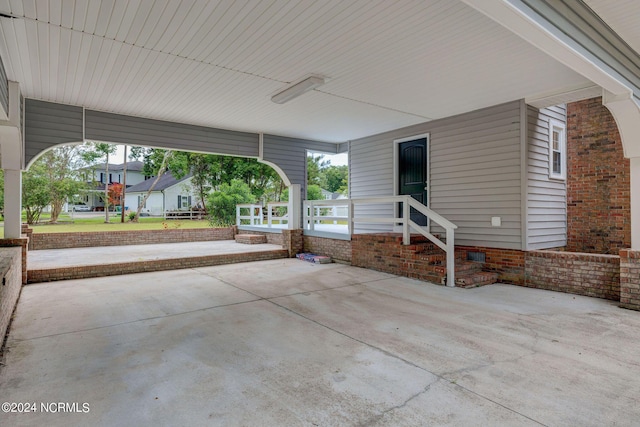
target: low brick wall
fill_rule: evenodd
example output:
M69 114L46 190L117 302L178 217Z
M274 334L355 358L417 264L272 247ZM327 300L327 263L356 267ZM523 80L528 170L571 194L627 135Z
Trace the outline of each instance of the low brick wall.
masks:
M0 239L0 247L17 247L21 248L21 280L22 284L27 284L27 271L28 249L30 247L29 242L30 242L29 238L25 237L9 239Z
M263 235L267 237L267 243L271 244L280 245L284 246L283 235L281 232L276 233L264 232L248 230L238 230L238 234L242 234Z
M525 258L525 275L526 279L525 286L529 287L563 292L618 301L620 300L620 256L610 255L549 251L528 251Z
M22 285L22 279L21 256L22 249L19 247L7 247L5 248L0 248L0 276L2 280L0 287L0 347L1 347L19 297Z
M48 233L34 233L31 237L30 249L34 250L105 246L116 246L146 244L177 243L181 242L200 241L233 240L235 236L234 227L227 228L176 229L126 231L82 232Z
M107 264L50 269L34 270L29 271L29 283L48 282L52 281L78 279L102 277L147 272L194 268L254 261L288 258L288 252L283 249L245 253L212 255L183 258L138 261L116 264Z
M350 264L352 259L352 246L351 241L311 236L304 236L304 252L308 252L320 255L331 257L333 260Z
M640 251L636 251L628 249L624 249L620 251L620 306L628 309L640 310Z
M466 252L479 252L485 254L485 262L483 270L497 273L499 282L521 285L525 284L525 252L518 250L503 249L480 247L456 246L456 253L464 253L463 259L466 259Z

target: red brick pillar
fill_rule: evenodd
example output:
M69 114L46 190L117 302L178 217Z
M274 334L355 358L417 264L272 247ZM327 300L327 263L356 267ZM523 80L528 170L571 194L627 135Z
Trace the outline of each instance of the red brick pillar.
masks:
M32 249L32 241L31 237L33 233L33 229L29 227L28 223L23 223L21 226L21 234L29 239L28 248L28 249Z
M620 306L626 308L640 311L640 251L628 249L624 249L620 251Z
M289 257L293 258L299 253L303 252L303 229L282 229L283 241L283 246L288 252Z

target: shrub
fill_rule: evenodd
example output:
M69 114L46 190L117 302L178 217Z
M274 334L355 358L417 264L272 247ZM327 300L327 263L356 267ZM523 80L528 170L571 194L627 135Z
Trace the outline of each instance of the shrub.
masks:
M230 184L222 184L218 191L210 194L208 198L208 210L210 213L210 223L218 225L222 224L227 225L235 224L236 216L236 204L255 203L255 198L251 192L250 187L245 183L239 180L232 180Z

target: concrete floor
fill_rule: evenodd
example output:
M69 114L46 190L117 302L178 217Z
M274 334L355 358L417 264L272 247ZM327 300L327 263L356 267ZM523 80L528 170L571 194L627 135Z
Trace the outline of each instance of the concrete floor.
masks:
M617 308L613 302L507 285L494 285L468 290L447 288L367 270L335 264L319 265L288 259L155 273L30 285L23 289L0 374L2 402L36 402L38 414L0 414L0 425L220 425L273 426L412 425L505 426L538 425L579 426L637 426L640 422L640 313ZM88 403L88 413L41 413L40 402Z

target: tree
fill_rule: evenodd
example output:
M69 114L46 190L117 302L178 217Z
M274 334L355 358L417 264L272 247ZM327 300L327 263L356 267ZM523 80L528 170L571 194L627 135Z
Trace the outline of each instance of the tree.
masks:
M155 175L155 179L137 208L135 215L132 220L134 223L138 221L142 209L145 205L151 193L157 184L159 180L166 171L168 166L168 163L172 156L173 152L169 150L155 149L145 149L138 147L132 147L132 156L137 155L144 155L144 174L151 176Z
M29 171L23 173L22 182L22 205L26 212L28 225L38 222L43 209L51 202L51 196L47 174L46 166L40 159L30 167Z
M91 164L100 158L105 157L105 184L104 193L105 223L109 223L109 201L108 188L110 183L109 174L109 158L111 154L115 154L118 146L111 144L94 142L90 142L86 147L82 157Z
M322 187L331 192L339 192L346 195L348 188L348 166L345 165L341 166L335 166L331 165L321 170L322 178Z
M221 184L219 190L210 194L208 198L209 209L212 222L216 221L221 224L228 225L235 224L236 216L236 204L255 203L256 199L252 193L249 186L241 180L233 179L229 185L225 183Z
M81 192L85 185L77 175L77 170L80 164L80 150L78 146L61 146L47 152L36 162L45 166L44 172L48 180L48 190L50 194L51 215L50 222L56 223L64 205L69 199Z
M109 204L112 205L117 206L121 205L123 192L123 185L119 183L113 183L109 185L108 194Z
M307 158L307 181L308 185L322 185L322 181L321 170L329 165L330 161L324 160L324 155L308 155Z

